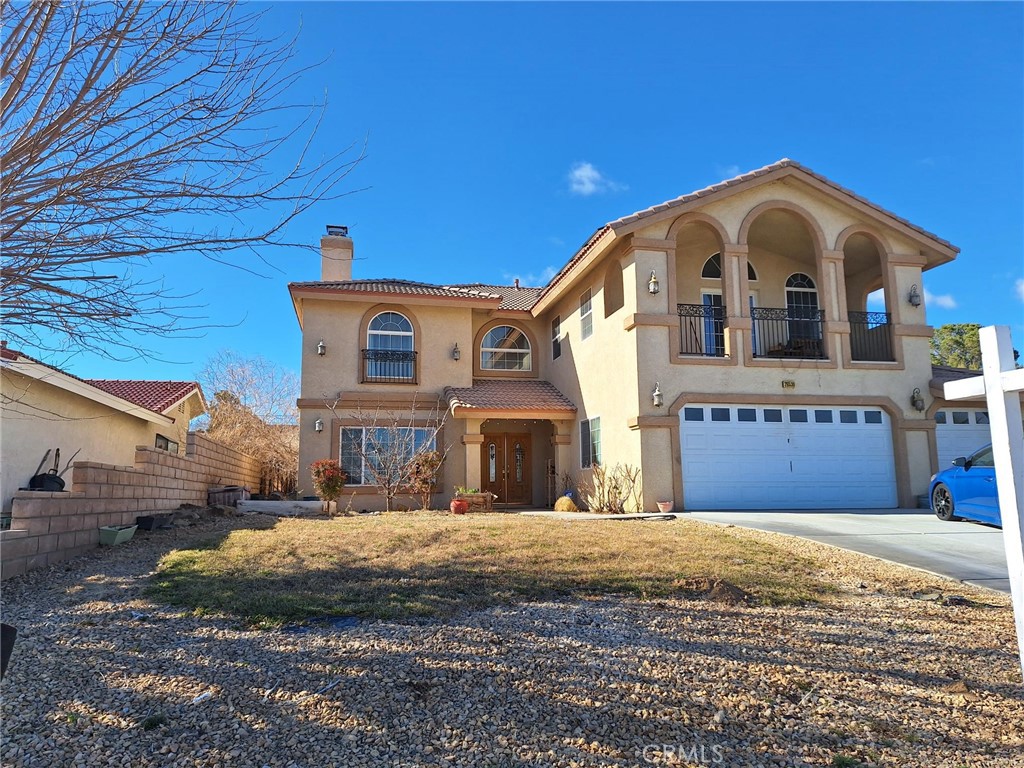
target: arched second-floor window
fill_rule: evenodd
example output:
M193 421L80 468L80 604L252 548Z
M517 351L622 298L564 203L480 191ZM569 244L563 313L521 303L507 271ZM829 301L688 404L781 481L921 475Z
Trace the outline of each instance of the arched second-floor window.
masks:
M706 261L702 269L701 276L702 279L721 279L722 275L721 258L720 253L715 253ZM748 260L747 265L747 271L748 281L757 281L757 275L752 265Z
M374 316L368 325L366 347L364 351L365 369L365 380L377 382L392 382L413 381L415 377L415 343L413 326L409 319L402 314L394 311L385 311Z
M532 350L529 340L523 331L511 325L500 325L488 330L481 341L480 356L480 370L528 372L532 370Z
M818 295L815 282L811 277L803 273L794 273L787 279L785 287L786 293L787 314L790 320L790 334L794 337L814 339L821 339L821 329L820 324L821 314L818 303Z

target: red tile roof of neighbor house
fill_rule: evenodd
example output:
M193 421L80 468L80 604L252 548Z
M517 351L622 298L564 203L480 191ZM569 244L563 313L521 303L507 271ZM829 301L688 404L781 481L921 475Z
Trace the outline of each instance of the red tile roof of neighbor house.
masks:
M185 381L116 380L105 380L87 379L86 382L113 395L159 413L183 399L194 391L202 392L197 382Z
M474 380L472 387L467 388L445 387L444 396L450 407L469 408L483 410L500 410L555 411L576 412L576 406L549 382L540 380Z

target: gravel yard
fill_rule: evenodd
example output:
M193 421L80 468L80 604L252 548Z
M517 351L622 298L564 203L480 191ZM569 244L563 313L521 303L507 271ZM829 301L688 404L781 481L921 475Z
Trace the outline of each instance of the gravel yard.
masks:
M141 534L129 544L3 583L3 617L21 632L3 687L3 766L282 766L777 766L1019 766L1024 752L1024 700L1008 598L815 544L737 528L730 535L777 543L823 563L820 575L837 589L822 603L803 606L748 605L720 589L721 599L603 596L494 606L450 618L399 622L365 621L344 629L316 625L303 631L250 629L235 618L176 609L147 600L142 591L162 554L219 531L252 525L253 518L232 518L181 530Z

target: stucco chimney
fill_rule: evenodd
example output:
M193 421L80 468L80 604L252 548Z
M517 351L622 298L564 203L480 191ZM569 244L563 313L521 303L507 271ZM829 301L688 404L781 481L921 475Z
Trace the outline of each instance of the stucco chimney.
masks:
M352 263L354 256L354 250L353 241L348 236L348 230L347 226L327 225L327 234L321 237L322 270L321 281L347 281L352 279Z

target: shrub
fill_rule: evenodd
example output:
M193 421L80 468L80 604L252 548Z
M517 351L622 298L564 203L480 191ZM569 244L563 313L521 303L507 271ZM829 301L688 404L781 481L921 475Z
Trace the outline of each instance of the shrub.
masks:
M618 514L628 511L640 511L641 501L640 469L628 464L616 464L609 470L598 464L592 466L592 481L581 483L581 496L591 511Z
M342 494L348 476L341 468L337 460L330 459L314 461L310 466L314 490L323 501L324 505L324 512L329 512L331 501L336 501Z
M442 454L435 450L424 450L415 454L409 463L406 473L409 479L408 484L409 490L419 498L422 509L429 509L432 495L443 459Z
M580 510L572 499L568 496L561 496L556 501L554 508L555 511L562 512L576 512Z

